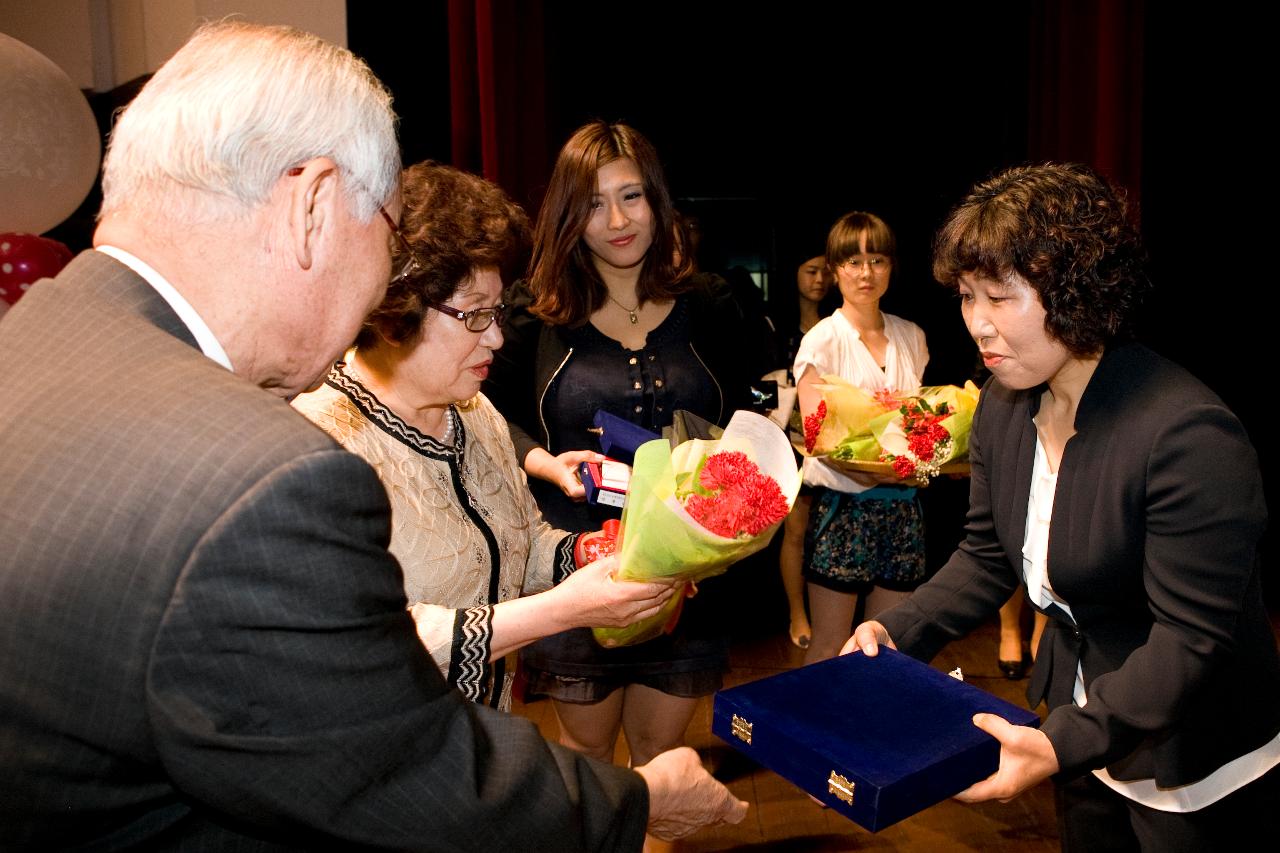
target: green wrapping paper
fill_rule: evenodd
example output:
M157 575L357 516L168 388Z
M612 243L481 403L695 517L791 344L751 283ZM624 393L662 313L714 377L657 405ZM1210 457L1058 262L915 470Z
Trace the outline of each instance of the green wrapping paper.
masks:
M624 628L594 628L593 635L605 647L629 645L652 639L673 629L692 583L726 572L731 565L766 546L782 522L778 521L753 537L725 538L704 528L686 512L677 495L678 488L709 454L725 451L742 451L779 485L790 509L799 490L800 478L786 434L766 418L746 411L736 412L720 440L689 439L672 450L668 440L646 442L637 449L619 535L619 568L614 576L620 580L675 579L679 589L661 612Z

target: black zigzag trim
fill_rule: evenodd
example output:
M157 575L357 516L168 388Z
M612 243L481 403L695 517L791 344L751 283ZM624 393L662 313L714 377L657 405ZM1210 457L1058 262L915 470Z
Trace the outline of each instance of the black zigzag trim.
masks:
M454 447L448 447L433 437L408 424L383 403L356 378L348 372L345 363L337 362L329 374L325 383L347 396L362 414L372 423L397 440L418 452L433 458L448 461L455 460L465 443L464 428L455 408L451 405L445 415L451 419L454 429Z
M483 702L491 689L490 668L488 660L492 635L492 606L483 605L456 610L451 657L447 681L456 687L471 702Z
M574 557L574 553L578 538L582 534L567 534L557 546L554 564L553 583L559 584L576 570L576 561Z

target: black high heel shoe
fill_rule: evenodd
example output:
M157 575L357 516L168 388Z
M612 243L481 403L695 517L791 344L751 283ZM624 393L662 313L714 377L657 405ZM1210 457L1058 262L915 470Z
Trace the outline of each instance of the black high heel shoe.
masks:
M1019 661L998 660L998 667L1007 679L1016 681L1022 679L1026 674L1030 661L1025 654Z

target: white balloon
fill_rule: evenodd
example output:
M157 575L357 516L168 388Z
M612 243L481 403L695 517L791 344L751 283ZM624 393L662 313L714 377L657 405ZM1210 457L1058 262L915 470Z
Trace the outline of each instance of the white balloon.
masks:
M61 223L79 207L95 182L101 157L101 141L96 121L82 93L56 64L27 45L0 32L0 232L22 232L40 234Z

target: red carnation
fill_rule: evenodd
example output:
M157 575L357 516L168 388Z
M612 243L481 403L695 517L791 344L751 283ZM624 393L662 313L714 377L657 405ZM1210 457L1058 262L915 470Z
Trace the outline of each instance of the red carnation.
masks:
M824 399L819 404L815 412L805 417L803 422L805 437L806 452L812 452L822 425L827 413L827 407Z
M908 436L908 446L912 454L922 461L929 461L933 458L937 444L948 439L950 435L944 427L935 421L930 423L916 427Z
M907 455L897 455L892 460L892 465L897 476L903 479L909 479L915 475L915 463Z
M706 459L699 476L699 483L705 489L712 491L742 482L746 478L759 473L759 468L741 451L727 451L713 454Z
M759 470L758 466L742 452L726 451L708 456L699 475L699 484L704 490L714 491L712 495L691 494L684 503L687 512L707 530L727 538L736 538L741 535L754 536L785 517L789 510L787 501L776 481Z

